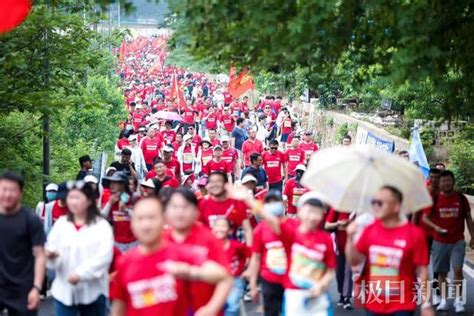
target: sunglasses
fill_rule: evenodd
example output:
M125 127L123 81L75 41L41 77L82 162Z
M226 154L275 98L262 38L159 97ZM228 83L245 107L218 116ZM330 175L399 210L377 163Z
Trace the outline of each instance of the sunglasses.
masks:
M382 207L386 202L382 200L376 199L372 199L370 203L371 203L372 207Z
M279 148L275 147L270 147L271 150L277 150Z

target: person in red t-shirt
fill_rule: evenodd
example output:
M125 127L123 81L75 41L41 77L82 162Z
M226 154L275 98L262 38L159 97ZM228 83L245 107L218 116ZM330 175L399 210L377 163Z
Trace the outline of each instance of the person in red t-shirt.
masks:
M305 162L305 155L303 150L299 147L300 143L300 141L299 136L295 136L292 140L291 144L291 148L287 149L285 153L285 156L287 164L287 174L289 178L295 176L295 169L297 165L306 163Z
M144 116L141 110L141 107L136 107L136 110L132 113L133 123L134 130L137 131L139 127L143 124L144 121L143 116Z
M183 143L177 152L177 157L180 164L182 174L181 175L182 177L185 173L194 172L196 164L196 152L194 147L192 143L192 137L190 134L186 134L183 138L184 139Z
M200 160L201 171L203 171L206 165L212 160L213 156L213 150L212 145L210 140L206 137L201 141L200 145L201 145L198 151L197 158L199 162Z
M217 133L216 129L208 129L207 133L209 138L209 140L212 146L215 146L220 145L220 142L218 138L217 137Z
M150 127L147 133L147 136L141 140L140 146L142 150L147 168L149 170L151 170L153 166L153 161L160 155L160 151L162 146L161 138L157 135L155 127Z
M345 253L345 248L347 237L346 228L351 218L349 213L336 211L332 207L329 211L324 228L328 231L334 231L337 254L337 260L336 277L338 292L340 296L338 305L343 307L346 310L352 310L352 305L351 300L353 283L352 282L352 273L351 266L346 262Z
M205 128L207 132L210 129L217 129L219 122L219 115L217 107L213 106L212 105L209 109L209 113L202 118L204 119L202 119L205 123Z
M232 290L227 298L225 311L225 315L240 315L240 302L245 290L245 281L240 277L244 270L251 253L250 248L244 244L237 241L229 239L230 228L230 224L228 220L224 218L219 218L215 223L212 232L215 237L223 242L224 247L230 266L230 271L234 279L233 289Z
M213 157L203 168L203 173L209 176L212 172L219 171L224 173L228 175L229 182L233 181L232 180L231 175L232 169L231 171L231 166L224 160L222 158L223 148L219 145L218 145L213 148Z
M165 124L165 130L162 131L161 134L166 145L167 144L171 144L175 141L176 135L176 131L172 130L172 122L170 121L166 121Z
M219 171L215 171L209 174L207 187L208 193L199 203L200 217L201 222L206 226L212 228L214 222L217 218L224 217L228 219L231 222L234 235L237 228L242 227L244 231L245 240L246 244L250 246L252 243L252 227L247 216L247 206L242 202L229 198L225 189L225 186L228 182L228 176L224 173Z
M181 180L181 172L180 165L176 158L173 157L173 153L174 151L172 147L168 145L169 146L164 146L163 151L163 161L168 171L172 171L171 172L179 183Z
M228 107L224 107L223 112L220 119L221 124L221 128L230 134L233 130L235 126L235 120L233 116Z
M283 190L283 179L287 178L286 171L286 157L282 152L277 149L279 144L277 140L271 140L269 143L269 150L262 153L264 168L266 172L268 177L269 189L273 189L282 192Z
M184 120L184 123L189 125L193 125L195 124L195 120L196 114L194 110L189 106L186 106L182 111L182 116Z
M414 315L417 301L414 296L416 292L415 283L418 277L418 283L421 288L421 296L417 299L422 302L421 309L421 316L435 315L427 295L427 285L429 257L424 235L421 229L410 223L400 214L403 195L399 190L390 186L384 186L378 192L372 202L373 209L376 221L368 226L361 232L357 220L347 226L346 256L352 266L358 265L365 262L362 274L358 283L360 291L366 295L359 295L356 290L355 297L361 298L360 302L369 313L380 315L395 315L403 312L404 315ZM356 241L355 236L360 234Z
M131 210L134 203L138 197L129 190L129 181L127 176L124 172L118 171L109 177L103 177L110 182L110 195L103 195L102 202L103 207L101 213L112 222L115 242L115 246L124 252L135 247L136 245L136 239L131 230L130 221Z
M253 238L252 254L249 266L246 272L248 275L250 287L250 293L253 300L257 302L259 293L258 294L257 282L260 276L262 291L264 310L264 315L280 315L282 308L284 288L283 285L284 277L287 271L287 258L284 246L279 235L273 231L270 225L266 221L262 221L255 226ZM268 211L272 212L274 216L282 218L284 214L284 207L281 196L275 195L265 196L264 201Z
M280 218L284 208L280 205L277 210L271 205L258 203L253 196L241 188L229 188L231 196L242 198L253 210L254 214L263 218L270 226L273 232L279 235L284 247L288 265L284 280L285 294L284 315L320 314L325 315L330 312L331 304L327 291L334 276L334 269L336 265L336 258L331 237L328 233L321 229L320 225L324 218L326 207L324 203L318 199L314 193L306 193L298 203L298 219L289 218L285 219ZM308 305L308 299L315 300Z
M186 261L172 243L162 237L163 226L164 222L162 209L157 199L148 198L138 202L133 209L132 229L139 242L139 246L121 256L109 296L113 302L111 315L118 316L135 316L164 315L183 316L188 315L190 305L186 282L196 279L214 283L226 278L226 270L211 262L207 262L197 265Z
M208 281L197 278L189 282L186 288L186 294L190 301L188 303L188 311L194 314L201 313L208 315L223 315L222 310L228 294L232 287L233 280L228 268L229 264L222 243L214 237L209 229L197 221L199 215L198 202L196 197L192 191L184 188L180 188L171 195L166 207L166 219L171 228L164 235L164 239L168 241L170 245L176 252L178 260L197 266L213 268L214 273L218 274L222 277L215 280L216 285L212 284Z
M157 175L153 178L155 186L156 195L158 195L161 189L168 187L177 188L180 186L180 182L175 178L173 173L169 175L166 165L164 161L160 159L156 159L158 160L155 160L154 169Z
M465 221L471 237L470 246L474 250L474 224L471 215L471 211L469 203L466 197L462 194L454 190L455 179L453 173L448 170L444 170L440 175L439 187L441 191L434 200L436 202L433 208L423 216L423 220L433 231L432 258L433 272L438 274L438 278L441 288L446 287L446 279L449 271L452 269L454 276L454 281L458 285L462 287L464 258L466 250L466 244L464 236L464 223ZM461 313L465 311L464 304L459 291L456 295L454 306L456 313ZM441 297L441 301L437 308L438 311L445 311L449 309L446 297Z
M260 140L256 139L256 132L254 129L250 129L248 132L249 139L248 139L243 143L242 147L242 151L244 160L243 162L245 167L249 167L251 164L250 159L250 155L253 153L259 153L263 152L264 147L262 142Z
M225 135L221 137L222 149L223 147L222 159L227 162L230 166L231 174L233 181L235 176L239 173L238 166L237 162L239 158L239 154L238 150L230 146L230 137L226 135Z
M304 151L305 155L305 160L307 164L308 161L312 154L319 150L318 146L314 141L312 137L313 133L310 131L306 131L304 134L304 138L300 145L300 148Z
M296 207L301 196L305 193L310 191L300 183L301 179L306 169L305 165L300 164L295 168L296 176L288 180L285 185L283 192L284 197L286 198L287 204L287 215L291 217L296 215L297 211Z

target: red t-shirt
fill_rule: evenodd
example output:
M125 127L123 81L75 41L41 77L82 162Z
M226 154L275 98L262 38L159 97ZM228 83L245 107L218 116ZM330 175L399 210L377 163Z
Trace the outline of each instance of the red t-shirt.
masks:
M276 151L274 155L269 151L265 151L262 155L265 170L267 174L269 184L273 184L282 181L283 177L282 166L286 161L285 155L281 151Z
M207 118L205 122L205 125L206 129L217 129L217 123L219 119L219 117L218 113L211 113Z
M176 137L176 132L173 130L165 130L161 132L163 138L166 144L170 144L174 142Z
M319 150L319 149L318 145L313 142L308 143L304 142L303 141L300 145L300 148L304 151L306 160L307 159L310 158L313 153Z
M250 248L246 245L235 240L229 240L229 244L225 251L229 264L230 271L233 276L240 276L245 269L245 265L251 253Z
M305 156L304 151L300 148L295 149L291 148L285 152L285 154L288 171L288 175L294 176L295 174L295 169L298 164L304 164L305 160Z
M216 201L212 196L206 196L199 202L200 218L201 222L205 224L208 227L212 227L214 221L221 217L224 217L228 219L234 227L238 227L242 226L242 222L247 218L246 209L247 211L247 206L243 202L232 199L229 198L223 201Z
M194 149L192 145L188 146L184 146L186 147L183 149L182 161L183 161L182 165L183 173L185 173L189 171L192 171L193 169L194 156L195 152L193 154Z
M229 173L232 171L231 167L227 162L222 159L218 162L217 162L213 159L207 163L203 168L203 172L208 175L215 171L220 171L225 173Z
M192 139L191 142L193 144L196 151L197 153L197 149L199 145L202 141L201 135L200 137L198 134L194 134Z
M142 113L134 112L132 115L134 130L137 131L140 126L143 122L143 115Z
M119 202L113 203L110 208L109 217L112 223L114 236L115 241L119 243L130 243L135 241L136 239L132 232L131 227L131 221L128 210L123 211L119 209ZM127 205L127 209L131 210L133 205L132 197L129 193L129 201ZM110 198L110 194L107 199L104 199L104 206Z
M112 284L110 295L111 300L120 300L126 303L126 315L131 316L166 315L187 315L187 308L189 304L186 300L185 282L181 280L176 279L171 275L160 269L160 264L170 259L170 254L173 250L171 247L165 246L151 254L144 254L140 252L138 248L132 249L120 257L117 273Z
M253 141L249 139L245 141L244 142L242 146L242 151L244 158L244 162L245 166L249 166L251 165L250 160L250 155L254 153L259 153L263 152L263 145L261 141L257 139Z
M183 242L178 242L173 238L171 230L164 232L163 239L169 241L174 253L171 259L178 261L182 261L192 265L200 266L207 261L213 261L224 267L230 267L221 241L216 239L207 227L205 227L200 223L196 223L191 229L188 235ZM191 301L189 305L194 312L208 303L214 292L215 285L196 281L189 281L186 287L186 295Z
M336 256L334 252L333 243L330 234L320 229L304 233L299 231L300 220L288 218L281 223L281 239L284 245L288 261L288 269L285 278L284 284L285 288L298 289L309 289L313 287L315 283L319 281L328 269L334 269L336 266Z
M283 121L282 128L282 134L290 134L292 130L291 127L292 122L291 118L288 118L288 117Z
M181 173L180 166L179 162L175 159L173 158L169 161L164 161L165 167L166 165L167 170L171 171L171 172L175 178L179 178Z
M291 144L293 138L295 137L296 133L295 131L292 131L289 135L287 139L287 143L286 141L287 144Z
M213 151L212 147L210 147L207 149L201 148L201 164L203 167L203 168L212 160L213 156Z
M229 91L224 91L226 92L223 92L224 100L224 104L227 105L231 103L232 101L232 97L231 93L227 92Z
M187 108L184 109L182 114L184 121L184 123L191 125L195 123L195 114L193 110L187 107Z
M233 131L235 123L235 121L231 114L224 114L221 116L221 120L223 124L225 129L230 133Z
M223 160L225 161L230 165L231 173L233 173L235 169L235 165L239 156L237 151L235 148L231 147L228 148L223 150L222 157Z
M147 173L145 177L146 180L155 178L157 175L155 170L153 169ZM166 176L173 178L175 176L172 170L168 169L166 169L165 173L165 177Z
M301 185L302 184L297 185L296 180L295 178L290 178L286 183L284 189L283 194L287 196L287 200L288 208L287 210L288 214L296 214L297 212L297 204L299 199L304 193L309 192L309 190Z
M252 252L261 255L260 276L265 280L269 282L283 284L285 274L286 274L288 265L287 262L287 258L284 246L279 235L275 234L267 222L261 221L255 228L253 234Z
M158 157L159 149L162 147L161 140L157 137L156 136L152 139L148 137L144 138L141 143L141 149L142 149L146 165L147 164L153 164L154 158Z
M335 223L339 221L345 221L349 220L350 216L350 213L346 213L337 211L332 208L331 208L326 218L326 222L329 223ZM344 251L347 239L347 234L345 228L340 227L335 231L336 243L337 247L340 253L343 253Z
M59 201L55 201L53 205L52 212L52 221L53 223L60 217L67 214L68 209L67 206L62 207L59 205Z
M130 144L129 140L125 138L122 138L118 140L116 144L119 149L122 149L129 146Z
M361 279L365 288L366 298L363 304L367 310L375 313L388 314L404 310L416 310L416 304L414 297L414 287L416 268L420 266L427 266L429 262L427 244L422 230L410 223L394 228L385 228L379 220L365 228L356 244L356 249L368 258ZM375 293L380 293L377 297ZM404 296L402 301L401 294Z
M448 233L444 235L437 233L433 233L433 239L439 242L453 244L460 240L464 240L464 222L466 217L466 213L470 211L470 207L468 202L464 195L456 192L449 196L448 196L442 192L438 194L435 208L430 213L430 218L434 224L448 230Z

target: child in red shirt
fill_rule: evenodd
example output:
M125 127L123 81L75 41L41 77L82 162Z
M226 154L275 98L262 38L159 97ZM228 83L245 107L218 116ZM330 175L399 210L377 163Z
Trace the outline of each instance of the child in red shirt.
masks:
M230 264L230 271L234 278L234 284L232 289L227 298L225 313L226 316L236 315L235 316L240 315L240 300L244 293L245 287L245 283L241 276L244 270L250 255L250 248L244 244L237 241L229 239L230 228L230 224L228 220L224 218L220 218L215 221L215 225L213 227L212 232L216 238L223 241L225 253Z

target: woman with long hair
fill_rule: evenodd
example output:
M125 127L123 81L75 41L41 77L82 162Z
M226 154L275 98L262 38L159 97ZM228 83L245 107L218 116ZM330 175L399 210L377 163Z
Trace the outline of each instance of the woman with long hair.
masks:
M69 190L66 201L67 207L67 214L59 218L48 236L46 251L49 267L55 270L56 276L53 282L51 291L54 299L55 314L59 316L77 315L90 316L106 316L106 298L108 294L108 270L112 259L113 249L113 237L111 225L101 216L95 200L96 196L94 189L89 183L79 181L67 183Z

